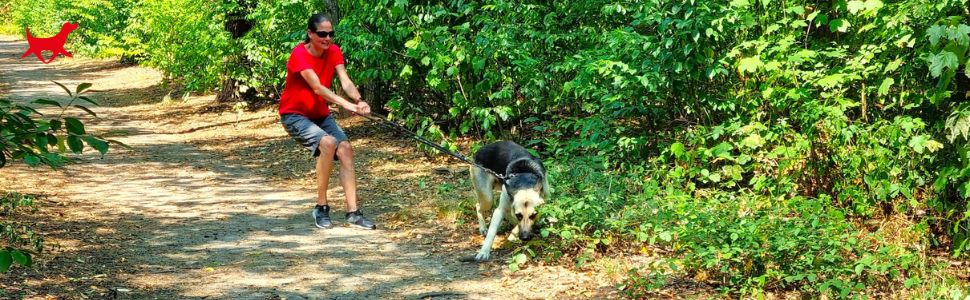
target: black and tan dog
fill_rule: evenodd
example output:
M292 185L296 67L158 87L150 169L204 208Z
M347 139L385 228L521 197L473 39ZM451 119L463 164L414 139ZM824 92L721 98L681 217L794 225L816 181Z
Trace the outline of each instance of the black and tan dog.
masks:
M474 190L478 200L477 209L480 231L485 237L484 243L475 258L476 262L489 260L492 245L503 218L516 225L509 238L517 237L522 240L529 240L535 235L533 232L538 206L542 205L550 192L546 173L542 162L517 143L501 141L482 147L474 156L475 162L505 177L504 183L483 169L473 166L470 170ZM490 212L493 205L493 190L500 188L501 192L498 205L493 212L489 225L486 228L485 215Z

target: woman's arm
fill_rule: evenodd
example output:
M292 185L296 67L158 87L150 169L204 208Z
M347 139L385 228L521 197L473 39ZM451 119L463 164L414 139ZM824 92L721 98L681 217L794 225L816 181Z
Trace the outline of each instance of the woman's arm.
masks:
M355 85L351 80L347 72L344 64L336 65L336 72L340 80L342 88L347 94L350 98L356 101L362 101L361 96Z
M321 96L328 101L339 105L345 109L352 111L357 111L357 105L356 105L341 97L326 87L321 84L319 78L312 69L308 69L300 71L300 75L304 78L314 92L316 94ZM359 99L359 92L357 96Z
M337 74L340 79L342 88L351 99L357 101L357 106L355 111L359 113L367 115L371 112L369 106L362 98L354 83L351 80L347 72L344 64L340 64L334 67Z

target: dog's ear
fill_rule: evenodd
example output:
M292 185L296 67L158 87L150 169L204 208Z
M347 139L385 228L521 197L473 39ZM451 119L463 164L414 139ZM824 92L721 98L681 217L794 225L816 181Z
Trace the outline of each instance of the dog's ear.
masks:
M543 187L544 187L542 179L540 178L533 187L533 189L537 192L541 194L539 195L543 194Z

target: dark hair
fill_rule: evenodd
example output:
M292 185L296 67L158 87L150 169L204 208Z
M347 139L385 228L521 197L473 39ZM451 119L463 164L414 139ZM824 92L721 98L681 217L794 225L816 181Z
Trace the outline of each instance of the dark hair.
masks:
M330 18L326 15L322 13L316 13L309 17L307 24L307 30L314 32L317 30L316 25L321 23L330 21ZM310 40L308 36L304 39L304 43L309 43Z

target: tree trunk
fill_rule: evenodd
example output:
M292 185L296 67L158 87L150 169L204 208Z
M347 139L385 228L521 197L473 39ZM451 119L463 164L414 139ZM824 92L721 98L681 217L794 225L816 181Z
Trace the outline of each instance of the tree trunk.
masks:
M323 2L325 10L325 14L327 14L331 19L332 24L336 27L337 24L339 24L340 16L341 18L338 2L334 0L324 0Z
M251 89L243 90L240 84L234 76L232 68L236 66L248 65L240 54L235 53L227 56L225 67L221 81L221 87L216 98L218 102L227 103L239 101L245 101L250 102L254 100L256 95L255 91ZM246 18L250 10L256 7L256 1L248 0L234 0L240 7L238 10L228 13L224 25L224 29L229 32L234 40L241 38L252 29L252 24Z

